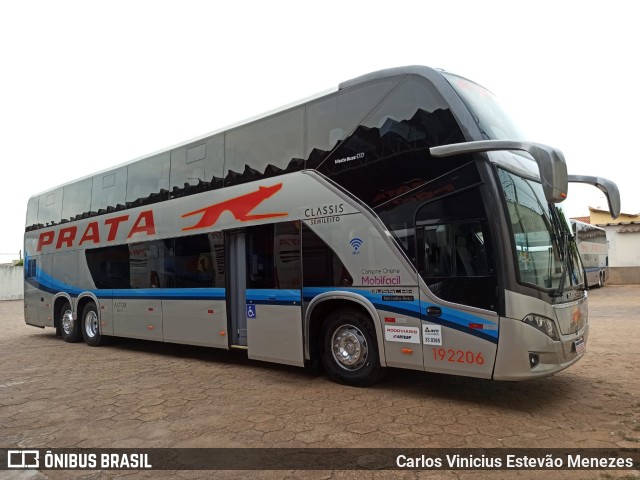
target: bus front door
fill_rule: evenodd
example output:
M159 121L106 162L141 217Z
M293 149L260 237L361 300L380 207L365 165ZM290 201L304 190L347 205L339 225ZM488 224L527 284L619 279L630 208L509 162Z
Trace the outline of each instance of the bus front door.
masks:
M462 193L425 203L418 211L416 217L416 241L418 252L417 260L419 273L428 288L427 292L421 292L421 316L423 329L424 367L427 371L491 378L497 348L498 334L498 314L497 279L491 237L479 190L469 189Z

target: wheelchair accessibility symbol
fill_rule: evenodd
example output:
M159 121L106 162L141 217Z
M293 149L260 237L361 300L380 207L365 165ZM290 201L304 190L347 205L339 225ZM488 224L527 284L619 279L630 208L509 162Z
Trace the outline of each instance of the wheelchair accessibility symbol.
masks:
M246 312L247 318L256 318L256 305L251 304L247 304L246 307Z

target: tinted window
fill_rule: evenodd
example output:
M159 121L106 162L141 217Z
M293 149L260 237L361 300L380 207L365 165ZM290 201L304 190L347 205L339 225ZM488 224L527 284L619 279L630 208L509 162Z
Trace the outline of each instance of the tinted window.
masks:
M28 259L26 269L26 275L24 275L28 278L35 278L37 269L36 259Z
M168 152L130 164L127 168L126 197L126 207L131 208L154 203L168 199L169 182L170 155Z
M174 245L174 287L179 288L225 288L225 257L223 237L222 233L215 233L176 238Z
M424 276L428 278L485 276L489 274L487 257L482 226L480 222L465 222L424 227Z
M300 237L300 222L286 222L274 224L274 236L273 240L276 283L276 288L301 288Z
M434 294L443 300L493 311L497 311L497 281L495 272L493 250L481 194L479 188L471 188L456 194L429 202L419 209L416 216L417 250L417 263L420 274Z
M222 175L224 159L224 135L220 135L175 149L171 153L171 166L170 189L172 197L177 197L217 188L222 185Z
M305 287L324 286L350 286L353 282L352 278L342 262L329 246L320 238L307 226L303 224L302 233L303 263L303 283Z
M157 241L134 243L129 244L130 268L130 276L131 288L136 289L170 287L172 278L169 267L171 262L170 253L170 240L165 241Z
M425 79L409 76L383 101L379 107L360 124L324 161L318 170L331 178L371 206L376 206L429 180L437 177L466 161L460 158L434 159L429 155L429 147L465 141L462 132L444 100L432 85Z
M347 137L355 128L375 107L383 97L393 86L398 79L386 80L361 86L356 86L336 93L326 98L307 105L307 168L316 168L336 145Z
M91 214L101 214L125 208L127 176L127 167L122 167L109 172L101 173L93 177L91 200Z
M62 200L63 192L62 188L55 189L57 190L42 194L39 198L38 211L38 224L45 226L57 224L61 222Z
M387 200L375 209L382 221L400 244L411 261L416 265L415 248L415 235L414 224L416 212L420 205L436 198L445 196L480 183L479 173L474 163L470 162L427 183L422 181L416 182L417 188L406 187L389 193L391 199Z
M130 262L129 249L128 245L119 245L113 246L86 250L85 253L88 267L96 288L101 289L126 289L130 288L129 266Z
M510 140L521 139L526 139L526 137L513 122L508 116L502 108L497 99L493 94L481 86L462 77L450 74L443 73L443 75L462 99L476 121L484 137L488 139L506 139Z
M64 192L62 214L62 218L70 221L88 217L90 210L91 199L92 179L88 178L68 185L63 188Z
M300 288L300 241L299 222L286 222L281 224L259 226L248 229L246 235L246 242L247 288L263 289L272 288Z
M299 108L282 113L227 132L225 136L225 186L238 184L274 176L279 174L302 169L304 164L303 157L303 130L304 114L303 109Z
M26 223L25 224L27 232L32 229L37 227L38 221L38 209L39 197L33 197L29 199L27 207Z

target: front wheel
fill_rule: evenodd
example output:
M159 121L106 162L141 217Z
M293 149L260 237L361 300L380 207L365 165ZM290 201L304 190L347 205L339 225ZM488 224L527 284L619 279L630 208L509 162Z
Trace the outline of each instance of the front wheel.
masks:
M379 381L384 376L384 370L381 366L375 333L372 323L369 318L356 310L348 309L334 311L325 322L322 329L322 362L329 377L338 382L361 387L371 385Z
M90 346L99 346L106 343L106 337L100 334L99 321L97 306L93 303L88 303L84 308L82 314L82 332L85 342Z
M79 341L81 337L81 332L78 319L74 318L70 303L65 301L60 311L61 316L59 326L60 334L64 341L71 343L74 343Z

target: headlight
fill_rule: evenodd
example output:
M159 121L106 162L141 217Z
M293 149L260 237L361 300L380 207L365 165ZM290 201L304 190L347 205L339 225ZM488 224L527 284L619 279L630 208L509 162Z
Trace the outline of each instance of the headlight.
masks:
M538 315L532 314L528 314L523 320L523 322L537 329L545 334L554 340L559 340L559 335L555 323L551 319Z

